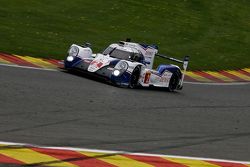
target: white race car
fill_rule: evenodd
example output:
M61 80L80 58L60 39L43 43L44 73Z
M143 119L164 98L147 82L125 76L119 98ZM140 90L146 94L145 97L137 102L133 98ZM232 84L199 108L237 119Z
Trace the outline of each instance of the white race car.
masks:
M70 71L75 70L79 71L99 77L103 78L108 81L116 85L129 87L134 88L139 86L146 87L151 87L149 86L168 88L169 91L173 91L177 89L182 89L183 85L184 76L188 65L189 58L190 57L186 56L183 61L162 55L158 54L158 47L155 45L150 45L136 43L128 41L122 42L112 44L105 49L102 53L93 54L91 49L90 44L87 43L83 46L72 44L65 59L64 64L65 69ZM183 63L183 73L178 66L170 64L162 64L157 67L157 69L153 69L153 65L155 56L159 56L166 59L179 63Z

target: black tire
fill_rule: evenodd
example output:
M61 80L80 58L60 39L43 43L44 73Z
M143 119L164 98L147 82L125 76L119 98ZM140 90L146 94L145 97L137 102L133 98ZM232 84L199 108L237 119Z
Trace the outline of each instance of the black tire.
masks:
M140 76L141 70L142 69L138 66L136 67L135 68L132 73L131 76L129 84L129 86L127 87L132 88L136 88L138 85L138 81Z
M173 73L173 75L171 77L169 84L168 91L173 92L175 90L176 90L180 80L179 76L175 73Z

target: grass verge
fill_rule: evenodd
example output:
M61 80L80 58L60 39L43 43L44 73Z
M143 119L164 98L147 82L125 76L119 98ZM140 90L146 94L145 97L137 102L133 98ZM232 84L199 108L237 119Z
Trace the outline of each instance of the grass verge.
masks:
M62 0L58 1L46 0L1 0L0 11L0 51L11 53L41 57L63 59L70 44L75 43L81 44L87 41L92 43L94 52L99 52L111 43L130 37L135 41L158 45L161 53L181 58L185 55L191 55L190 70L205 70L236 69L250 66L250 0L213 0L209 1L191 0L157 0L153 1L149 0L111 0L107 1L99 0ZM155 65L166 62L161 59L157 59Z

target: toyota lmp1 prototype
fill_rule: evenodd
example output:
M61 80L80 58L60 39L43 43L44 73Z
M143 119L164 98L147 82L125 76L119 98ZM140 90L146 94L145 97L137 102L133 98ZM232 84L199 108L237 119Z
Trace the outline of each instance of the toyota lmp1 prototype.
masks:
M65 59L64 64L65 69L71 71L78 71L83 72L94 75L94 76L103 78L108 81L114 84L119 86L133 88L141 86L142 87L159 87L166 88L170 91L173 91L177 89L182 89L185 72L187 68L189 59L187 55L183 61L170 57L158 54L158 47L155 45L149 45L136 43L128 41L120 41L122 42L112 44L105 49L102 53L92 54L91 44L87 43L83 46L72 44ZM162 64L157 67L157 69L153 69L153 65L155 56L157 56L179 63L183 63L183 73L177 65L169 64Z

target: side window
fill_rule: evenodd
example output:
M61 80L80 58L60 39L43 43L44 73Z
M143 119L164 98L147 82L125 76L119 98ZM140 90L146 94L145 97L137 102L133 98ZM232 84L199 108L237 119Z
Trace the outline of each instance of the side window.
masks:
M114 48L110 47L106 48L103 52L104 55L106 55L110 53Z
M143 55L139 53L134 53L134 58L135 56L134 61L138 62L142 62L143 60Z

